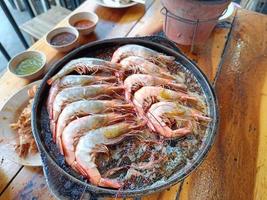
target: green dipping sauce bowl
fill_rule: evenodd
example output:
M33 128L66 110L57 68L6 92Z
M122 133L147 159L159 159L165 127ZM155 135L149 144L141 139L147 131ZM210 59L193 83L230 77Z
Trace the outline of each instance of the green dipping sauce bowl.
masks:
M10 72L21 78L32 80L36 79L42 75L44 71L46 62L46 58L44 54L42 52L38 51L25 51L21 53L12 58L8 64L8 68Z

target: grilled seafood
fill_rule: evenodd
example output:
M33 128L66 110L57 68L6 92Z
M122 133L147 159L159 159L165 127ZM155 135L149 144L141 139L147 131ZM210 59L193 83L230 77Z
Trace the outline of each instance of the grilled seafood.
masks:
M201 112L185 106L172 102L160 102L153 104L147 113L147 117L149 122L148 124L150 128L154 131L156 131L165 137L177 137L185 135L190 133L193 131L195 120L211 121L210 120L210 118L205 116ZM176 130L172 130L169 126L175 126Z
M113 101L103 100L81 100L69 104L64 108L59 116L57 124L57 126L52 129L52 134L53 132L54 139L59 136L63 134L62 133L67 124L71 122L73 119L84 116L93 114L109 112L115 112L126 113L124 112L132 113L133 111L133 106L130 104L124 104L120 101L112 100Z
M55 142L55 138L56 132L55 133L57 119L61 112L64 107L69 103L85 99L99 99L104 98L111 97L112 93L118 96L117 92L121 91L124 87L106 85L102 84L104 85L95 85L80 87L82 86L73 87L64 89L60 92L58 94L53 102L52 115L50 122L50 126L52 131L54 135L52 136ZM48 105L48 110L52 109Z
M75 144L84 133L90 131L90 130L100 128L109 125L113 124L120 121L125 120L132 117L132 115L131 114L127 114L123 115L113 113L110 113L106 114L99 114L87 116L80 118L77 119L68 124L68 125L64 130L62 134L62 138L61 139L61 135L57 135L57 143L59 147L62 154L64 154L66 161L69 165L73 164L75 160Z
M130 44L122 46L115 51L112 57L111 63L119 63L121 60L130 56L136 56L141 57L156 64L158 64L162 66L165 66L165 64L173 62L175 59L174 57L165 55L143 46L132 44Z
M181 77L177 75L172 75L165 69L161 67L160 67L153 63L141 57L134 56L130 56L120 61L122 62L120 62L122 68L126 71L131 71L132 73L136 73L147 74L157 76L163 78L174 80L178 80L180 82L184 82L183 77Z
M143 87L134 94L133 102L137 109L140 116L143 117L145 116L145 113L153 103L155 103L158 101L186 101L190 100L198 102L198 99L193 96L191 96L182 92L175 91L156 86L146 86L144 87Z
M186 86L183 84L177 83L172 80L168 79L161 78L154 76L142 74L134 74L129 76L124 80L125 92L126 96L126 100L131 100L131 98L132 94L142 87L145 86L159 86L168 87L173 89L177 91L186 92Z
M105 84L101 85L95 85L80 87L80 86L69 88L64 89L60 92L58 94L55 99L53 103L53 111L52 120L56 121L63 107L68 103L72 103L72 102L84 99L93 99L100 95L100 97L103 96L108 96L114 94L115 94L123 89L123 87L119 86L103 85Z
M49 115L51 118L52 114L52 105L58 92L65 88L76 86L82 86L99 83L106 83L110 81L115 81L116 79L117 78L113 76L109 77L96 76L88 75L68 75L58 80L53 83L49 92L49 94L47 102L47 106L50 107L49 111Z
M100 174L94 161L95 159L96 153L101 152L108 152L108 149L104 148L103 150L103 145L111 145L121 142L123 137L117 138L116 137L123 135L123 134L133 132L133 130L138 129L142 126L138 125L134 125L129 123L124 122L117 124L97 129L90 131L80 138L78 143L76 147L75 155L76 161L75 168L88 178L92 184L104 187L119 188L123 185L118 180L114 179L102 178Z
M37 147L35 143L34 138L32 134L31 123L31 110L33 103L33 98L37 90L37 85L34 85L33 87L28 90L28 96L30 97L29 101L25 107L20 114L17 121L14 123L10 124L10 127L17 132L18 136L18 141L16 145L15 144L15 148L19 156L23 158L27 157L30 153L34 153L38 152Z
M50 85L55 81L60 78L74 71L76 71L81 74L83 74L91 72L95 72L103 70L112 71L117 71L118 67L118 65L111 63L107 61L95 58L80 58L71 61L64 66L59 72L47 81L48 84Z
M194 77L186 74L187 71L174 61L174 58L141 46L132 44L120 47L113 55L112 62L94 58L83 58L74 60L70 62L48 81L51 86L47 103L47 108L49 112L50 126L54 139L60 151L64 155L66 163L89 180L91 184L98 186L119 189L135 189L151 185L157 181L166 179L178 170L182 169L200 147L211 119L208 115L208 110L203 92ZM74 72L80 75L68 75Z

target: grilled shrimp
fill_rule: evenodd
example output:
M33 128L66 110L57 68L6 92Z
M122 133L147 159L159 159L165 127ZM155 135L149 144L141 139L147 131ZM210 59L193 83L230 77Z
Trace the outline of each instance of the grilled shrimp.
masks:
M120 121L125 120L133 116L130 114L126 114L124 115L112 113L107 113L109 114L99 114L87 116L80 118L77 119L68 124L64 130L61 138L61 135L57 135L57 141L58 147L59 147L62 154L64 154L67 163L70 165L75 161L75 144L84 133L93 129L101 128L102 127L113 124Z
M117 71L118 69L118 65L107 61L95 58L80 58L71 61L64 66L59 72L47 81L48 84L50 85L55 81L60 78L74 71L76 71L81 74L84 74L90 72L95 72L104 70L113 71Z
M195 97L188 94L181 92L154 86L145 86L140 89L136 92L135 93L133 98L133 102L140 116L145 118L145 113L149 108L152 104L158 101L168 101L172 100L177 101L177 100L184 101L190 100L194 101L198 101L199 100Z
M95 85L80 87L82 86L73 87L64 89L60 92L59 92L54 101L53 106L53 114L52 119L56 122L58 117L61 112L62 108L68 103L72 103L72 102L84 99L91 99L99 97L99 95L103 96L107 96L112 94L116 94L116 92L120 91L124 88L123 87L106 85L102 84L104 85Z
M195 120L210 121L210 118L203 115L203 113L192 108L187 107L173 102L159 102L154 104L153 104L147 113L148 122L148 126L154 131L156 131L160 134L165 137L176 137L183 136L187 134L192 133L194 127L195 121ZM175 125L176 129L177 130L172 130L170 126L171 126Z
M181 82L184 82L184 77L180 77L180 75L171 75L168 71L145 59L141 57L133 56L129 56L121 61L120 63L122 68L126 71L130 71L134 73L139 73L152 75L157 76L163 78L174 80L177 80Z
M81 101L74 102L67 105L62 111L58 118L58 122L56 126L57 127L52 128L53 137L55 140L56 136L60 136L61 135L64 129L69 122L78 117L81 117L86 115L95 114L103 112L117 111L120 112L126 111L131 112L133 111L133 106L130 104L123 104L119 101L95 100L79 100Z
M115 63L119 63L121 60L130 56L136 56L141 57L152 62L160 65L165 66L165 64L173 62L175 59L175 58L171 56L167 56L163 54L143 46L133 44L130 44L122 46L115 51L112 57L112 58L111 62Z
M139 129L142 125L134 125L130 123L123 122L117 124L97 129L87 132L84 136L80 137L79 141L76 147L75 153L75 157L76 161L71 165L80 172L80 173L88 178L92 184L104 187L119 188L123 186L118 180L114 179L103 178L98 170L96 165L94 161L95 159L96 153L101 152L106 152L102 145L107 145L116 144L122 141L124 137L117 137L130 132L131 132L135 129Z
M65 88L76 86L81 86L88 85L96 83L105 83L108 81L115 81L116 79L116 77L115 76L107 77L98 76L82 75L70 75L63 77L64 78L58 80L53 83L50 89L48 98L47 102L47 106L50 118L51 118L52 115L53 105L54 100L59 91Z
M124 81L124 85L126 89L125 93L126 99L127 101L131 100L131 98L132 94L142 87L145 86L166 86L178 91L186 92L186 86L183 84L177 83L172 80L161 78L154 76L142 74L135 74L128 76Z

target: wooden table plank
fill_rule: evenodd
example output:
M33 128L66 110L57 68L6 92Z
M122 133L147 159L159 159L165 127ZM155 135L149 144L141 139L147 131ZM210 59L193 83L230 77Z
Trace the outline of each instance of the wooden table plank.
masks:
M267 196L267 153L266 149L267 133L266 97L267 71L266 65L267 61L267 45L266 41L267 29L267 18L260 14L253 13L243 10L239 10L236 17L229 45L224 58L221 71L216 84L216 90L219 101L220 116L221 120L217 139L210 153L204 162L186 181L181 194L181 200L201 200L205 199L222 200L251 200L264 200Z
M1 176L0 183L0 195L3 192L7 185L7 184L10 180L10 178L14 177L22 167L22 166L6 159L0 156L0 178Z
M35 39L39 39L44 36L47 32L54 28L54 26L55 26L67 16L71 13L71 11L67 9L60 6L54 6L46 12L41 14L30 20L29 20L20 26L20 29L27 33L32 37Z
M10 185L0 197L0 200L7 200L11 199L24 200L36 199L41 200L55 200L55 197L51 194L45 181L41 167L24 167L21 172L21 173L18 174L14 180ZM24 181L26 177L29 177L30 175L31 179L27 179L27 181Z
M114 34L113 30L115 30L122 36L127 34L132 28L136 23L132 20L134 19L138 21L144 14L144 6L138 5L132 7L128 9L121 9L114 11L114 9L110 9L98 6L91 1L87 1L73 12L86 11L92 11L96 12L100 19L98 24L94 33L88 36L81 37L79 41L81 45L94 40L108 38L110 33ZM4 104L4 103L9 97L20 89L24 86L30 82L23 79L20 79L6 71L0 79L0 109ZM31 47L30 50L39 50L45 53L47 58L47 69L54 63L66 54L58 52L47 45L44 38L42 38ZM18 165L12 162L7 162L10 164L6 165L13 169L7 173L3 170L2 170L5 175L5 179L0 179L1 187L3 189L15 175L17 170L20 169L20 165ZM58 24L58 26L63 26L67 25L67 18ZM26 177L22 176L25 180L24 183L32 177L27 177L31 173L28 173ZM154 1L153 0L149 0L147 10ZM23 175L24 170L20 171ZM34 176L34 173L31 175Z

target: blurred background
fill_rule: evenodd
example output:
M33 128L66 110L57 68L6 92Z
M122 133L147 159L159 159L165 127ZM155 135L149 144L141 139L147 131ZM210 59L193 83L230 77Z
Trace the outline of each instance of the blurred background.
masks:
M39 39L50 29L69 14L73 10L86 0L0 0L1 7L0 10L0 21L1 19L0 28L0 76L5 71L9 56L12 57L18 53L24 50L29 46ZM243 8L267 14L267 0L235 0L234 2L238 4ZM22 40L18 35L22 34ZM94 0L87 0L92 1Z

